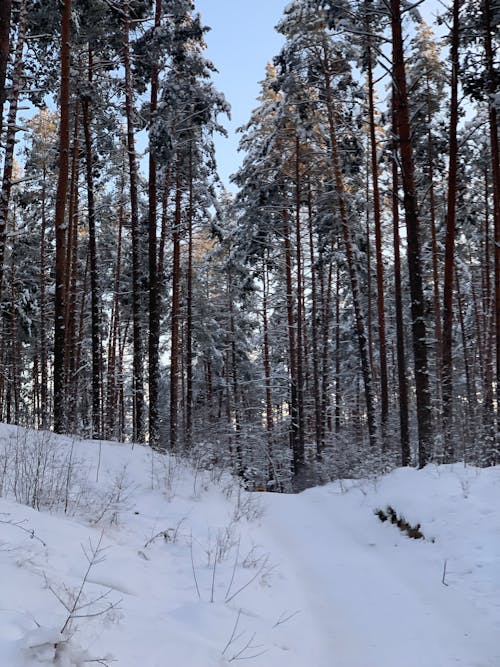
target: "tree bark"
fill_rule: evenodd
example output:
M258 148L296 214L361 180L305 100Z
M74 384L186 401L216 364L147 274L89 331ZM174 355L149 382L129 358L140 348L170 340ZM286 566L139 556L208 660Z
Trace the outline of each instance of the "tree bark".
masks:
M301 185L300 162L300 143L297 134L295 140L295 226L296 248L295 246L296 260L297 304L297 344L296 348L297 354L297 362L296 371L297 386L298 446L302 458L305 446L304 433L305 412L304 407L304 370L303 347L303 331L304 327L303 306L302 249L301 234Z
M408 399L408 386L406 372L407 371L404 338L403 298L402 291L399 225L399 183L397 149L398 145L397 139L398 133L396 114L397 102L395 98L397 94L393 85L392 116L392 203L393 225L394 273L396 328L397 365L398 383L400 428L401 466L409 466L411 460L409 430Z
M62 5L60 58L61 62L60 79L60 115L59 138L59 169L56 196L55 225L56 247L55 288L54 356L54 429L56 433L63 433L65 429L65 390L64 375L65 361L64 357L65 349L65 293L64 288L67 270L66 261L66 222L65 217L69 175L70 127L70 76L71 54L71 0L63 0Z
M500 158L498 136L498 119L494 99L496 94L494 64L491 33L492 29L492 21L490 0L483 0L484 28L484 44L486 59L486 71L487 75L489 103L488 107L493 190L494 237L495 241L494 247L495 287L494 291L495 299L495 338L496 360L496 404L497 412L495 444L489 459L492 464L500 459Z
M65 297L65 384L67 421L66 428L74 430L76 426L74 407L77 403L76 378L77 367L75 362L76 330L77 279L78 267L78 252L79 192L80 155L79 128L79 106L77 101L74 110L74 123L72 149L71 175L68 200L69 204L67 219L66 246L66 276L64 289Z
M194 211L193 168L193 157L192 142L190 142L189 151L189 194L188 217L188 248L186 290L186 424L185 441L186 447L190 448L192 444L193 426L193 346L192 339L193 317L192 309L193 287L193 233Z
M290 434L290 444L293 456L293 472L296 476L303 468L304 460L304 452L300 445L299 430L299 418L297 402L297 378L295 324L292 273L292 258L291 251L290 234L287 209L283 209L282 213L283 221L283 233L285 249L285 258L287 318L290 391L290 415L291 419Z
M272 440L273 422L272 399L271 374L271 369L269 343L268 303L269 283L267 256L263 262L262 278L263 292L262 304L263 322L263 355L265 386L266 408L266 431L268 442L268 456L272 462Z
M369 128L372 182L373 190L373 206L375 239L377 294L377 314L379 345L380 383L381 393L381 424L382 446L384 443L389 407L387 365L387 351L385 317L385 303L384 274L382 250L382 229L377 150L374 95L372 52L370 29L371 30L368 14L366 14L366 21L367 43L366 49L368 78Z
M0 129L2 126L2 108L6 98L5 83L6 79L7 65L9 56L10 38L10 29L12 5L12 0L2 0L0 7Z
M48 415L50 412L48 402L48 366L47 335L46 294L46 236L47 224L46 205L47 191L46 183L47 169L44 161L43 168L41 201L40 258L40 274L39 279L40 301L40 372L41 382L40 397L41 403L40 424L40 428L46 429L48 425Z
M157 241L157 169L155 148L150 141L149 158L148 201L149 253L149 337L148 341L149 401L149 444L155 448L159 445L159 349L160 324L158 290ZM150 125L157 110L158 102L159 68L155 61L152 68L151 76L150 111ZM162 5L161 0L156 0L155 7L155 20L154 27L158 31L161 21Z
M314 238L313 228L312 199L311 182L308 178L308 222L309 242L311 285L311 311L312 323L311 327L312 349L313 377L314 410L315 420L316 456L321 459L322 443L322 428L319 375L318 338L318 315L317 292L317 283Z
M7 121L4 164L0 197L0 295L2 290L3 278L3 269L5 253L7 220L12 187L12 181L17 128L16 123L21 79L23 71L23 52L26 34L27 12L26 0L23 0L20 9L18 29L18 36L14 58L14 67L12 75L12 84ZM0 20L2 11L0 9Z
M119 333L120 317L120 310L119 306L120 296L121 269L122 251L123 221L124 216L123 212L122 192L120 196L120 200L118 218L118 227L117 250L115 268L113 291L113 301L109 334L108 351L108 365L107 388L106 413L106 437L111 439L114 435L116 421L115 416L117 407L116 402L118 398L118 380L117 357L117 349Z
M23 69L23 54L27 17L26 0L23 0L20 10L18 36L14 58L14 67L12 77L12 85L7 122L3 171L0 195L0 302L3 288L5 254L7 239L7 228L9 205L11 196L17 128L16 123L20 90L20 85ZM5 364L2 363L0 370L0 388L3 384ZM2 20L3 8L0 12L0 21ZM0 132L2 130L0 114ZM7 35L7 52L9 47ZM0 41L4 39L0 33ZM12 383L12 377L7 381ZM10 356L14 354L11 349ZM0 42L0 50L3 48ZM5 71L3 80L5 82ZM10 414L10 403L8 409ZM0 312L0 320L2 315Z
M85 147L87 195L88 215L89 248L91 303L92 391L92 425L91 434L92 438L97 439L102 437L101 418L101 383L100 372L102 363L101 352L100 313L99 303L96 234L96 227L94 193L93 166L94 162L91 132L90 104L88 99L84 99L82 104ZM89 85L92 84L93 73L92 52L89 47L88 76Z
M449 159L446 228L445 258L443 296L442 358L441 376L442 380L443 414L444 461L450 463L453 457L453 433L452 429L453 413L453 360L452 356L453 334L453 283L454 277L457 175L458 144L457 137L458 115L458 67L459 31L459 5L458 0L453 1L453 19L451 49L450 56L452 69L451 84L450 116L449 135Z
M403 44L400 0L391 0L391 17L393 56L393 79L397 92L396 98L397 104L395 110L397 121L399 148L401 159L402 180L407 238L407 248L410 290L416 397L419 452L419 466L424 467L430 458L432 443L432 416L429 386L427 351L427 334L425 316L425 306L422 279L422 268L420 238L420 226L416 193L414 161L411 134Z
M135 133L133 117L134 113L133 102L133 88L130 53L130 2L127 0L124 5L124 45L125 95L125 106L127 126L127 147L129 163L129 176L132 236L132 276L133 342L133 386L134 418L133 439L137 442L143 442L145 438L144 409L144 385L142 323L141 264L141 236L139 226L138 193L138 176L137 159L135 147Z
M178 404L179 394L178 390L179 382L179 328L180 306L180 237L181 215L181 160L178 156L177 163L175 205L175 216L173 230L172 291L171 316L171 343L170 366L170 447L172 452L176 451L178 436Z

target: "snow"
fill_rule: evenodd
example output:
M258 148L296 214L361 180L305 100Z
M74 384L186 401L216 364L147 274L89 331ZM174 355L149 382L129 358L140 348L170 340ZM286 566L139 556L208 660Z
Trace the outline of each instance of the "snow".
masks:
M372 480L344 480L295 495L244 492L228 474L152 453L147 447L73 440L0 425L0 573L0 667L30 667L54 664L63 667L80 667L88 664L157 667L167 664L194 667L212 667L241 662L262 667L500 667L500 467L480 469L462 465L428 466L424 470L402 469ZM411 525L419 524L425 539L411 539L389 521L381 523L374 511L390 506ZM67 624L69 612L88 570L75 617ZM27 483L37 472L41 481L38 486ZM16 497L39 507L39 511L15 501ZM53 475L43 468L45 460L55 469Z

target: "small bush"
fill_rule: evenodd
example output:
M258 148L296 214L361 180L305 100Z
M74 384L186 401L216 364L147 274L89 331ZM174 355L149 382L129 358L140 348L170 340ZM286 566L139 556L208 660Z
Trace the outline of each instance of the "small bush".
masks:
M389 521L393 524L397 525L397 527L409 537L413 539L425 539L424 535L421 531L421 524L419 523L413 526L405 519L403 515L398 515L396 511L390 505L385 510L379 509L375 510L375 514L382 522Z

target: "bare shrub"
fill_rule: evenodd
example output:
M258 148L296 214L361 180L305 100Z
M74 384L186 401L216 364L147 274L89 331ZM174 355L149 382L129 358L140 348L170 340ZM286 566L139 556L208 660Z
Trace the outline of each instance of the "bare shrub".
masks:
M18 502L38 510L59 511L73 515L82 505L88 471L82 461L74 455L74 441L69 445L60 443L55 436L45 431L31 432L20 428L4 442L0 452L0 495L11 496Z

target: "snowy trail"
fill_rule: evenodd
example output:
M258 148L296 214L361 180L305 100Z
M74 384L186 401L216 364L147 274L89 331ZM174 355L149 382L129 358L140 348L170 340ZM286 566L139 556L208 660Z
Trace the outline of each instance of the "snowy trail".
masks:
M14 501L14 478L7 478L0 504L0 667L34 667L51 664L78 667L109 655L122 667L163 667L168 664L192 667L220 667L241 661L255 667L500 667L500 467L479 469L464 465L430 466L423 470L403 468L373 479L339 481L295 495L245 493L228 474L191 468L182 461L156 454L144 447L69 440L0 426L0 454L15 459L20 447L27 460L36 462L46 448L55 453L58 477L64 461L71 460L73 480L68 515L56 503L51 512L37 511ZM84 586L84 603L93 615L74 617L70 633L60 637L69 612L60 599L74 600L89 564L82 550L102 539L105 557L93 566ZM411 540L388 522L381 524L373 510L391 505L413 525L420 523L428 540ZM51 475L45 481L46 500L55 501ZM53 663L56 643L67 653L63 662ZM446 587L442 583L443 562L448 562ZM76 457L67 459L69 445Z
M322 490L312 490L294 497L266 496L265 526L284 557L281 566L298 587L297 596L302 598L302 621L315 629L310 649L311 663L315 667L500 667L500 629L470 600L464 602L463 595L441 584L441 574L436 566L432 582L429 571L429 553L436 545L411 540L401 535L394 526L384 525L374 520L371 508L353 498L332 493L330 501Z

